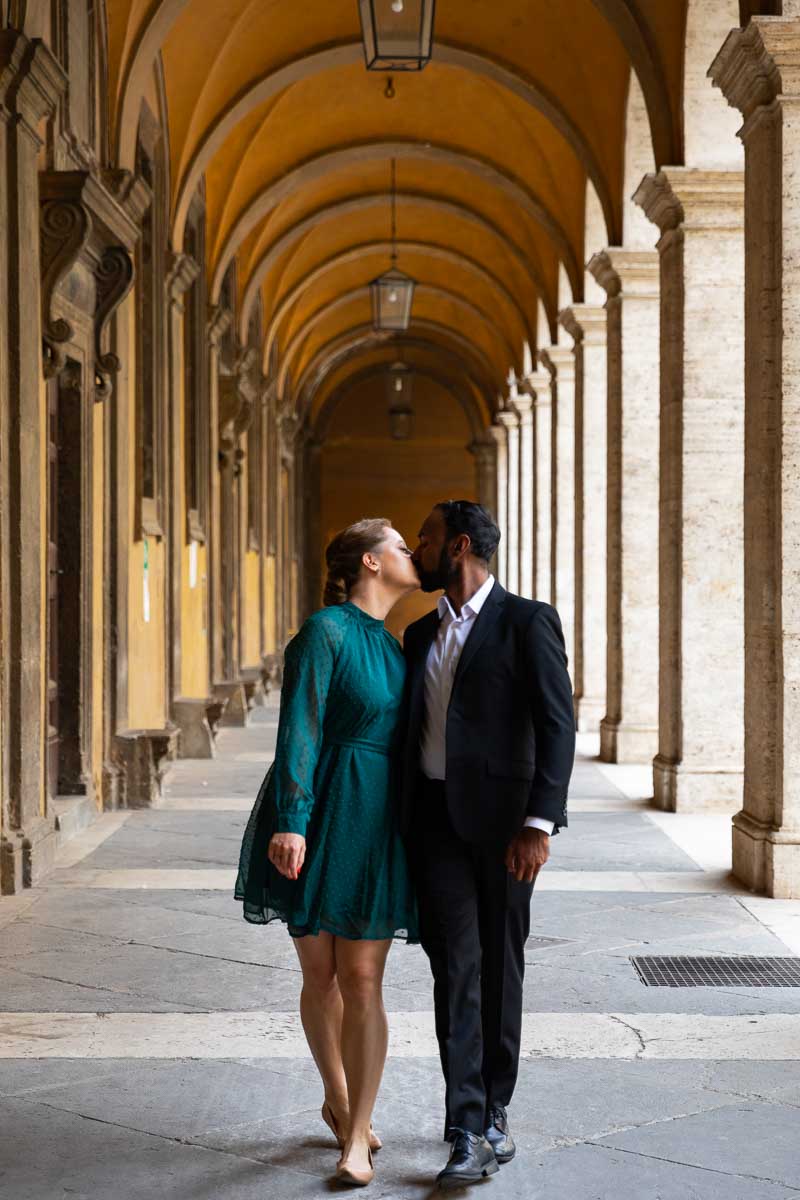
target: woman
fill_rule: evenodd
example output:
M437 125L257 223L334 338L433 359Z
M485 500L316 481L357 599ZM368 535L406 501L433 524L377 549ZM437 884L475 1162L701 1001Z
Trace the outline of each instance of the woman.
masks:
M420 586L409 548L387 520L363 520L338 533L326 550L328 571L323 608L311 616L286 648L276 758L261 788L243 842L235 897L244 901L244 918L257 924L281 918L291 933L302 966L301 1020L324 1086L323 1116L342 1149L335 1176L352 1185L366 1185L373 1177L372 1150L381 1146L371 1127L371 1116L387 1055L388 1029L382 1001L382 975L393 935L402 930L410 941L417 940L416 909L402 844L396 827L391 784L393 747L406 669L399 645L384 627L384 618L400 597Z

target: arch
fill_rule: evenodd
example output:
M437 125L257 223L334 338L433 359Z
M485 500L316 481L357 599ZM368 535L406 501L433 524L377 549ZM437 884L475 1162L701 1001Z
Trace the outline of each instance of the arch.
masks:
M655 38L635 0L593 0L595 5L618 34L628 55L642 92L648 116L653 156L657 165L682 162L681 131L676 126L671 96L663 64Z
M366 349L384 344L405 349L423 345L444 359L453 362L456 369L474 382L485 399L488 415L493 411L492 399L496 392L495 374L485 355L466 338L450 328L431 321L412 322L411 331L400 342L395 336L375 329L371 324L363 324L336 336L317 350L299 376L294 393L301 413L307 411L309 397L315 393L320 381L326 373L331 373L347 357L364 353ZM426 338L419 338L419 332L431 335ZM448 346L448 341L458 348L457 352Z
M329 172L357 163L394 159L414 158L458 167L494 185L548 233L561 259L565 263L574 295L579 299L582 295L582 270L578 267L577 257L559 220L525 185L493 163L448 146L402 140L386 142L370 142L342 146L308 160L266 186L238 216L226 238L214 266L210 292L210 302L216 304L224 272L239 246L257 223L281 201L304 185L322 178Z
M135 36L131 53L127 57L118 92L118 105L114 107L116 160L123 169L133 169L135 156L136 120L140 102L145 92L148 74L159 56L161 47L174 23L189 0L157 0Z
M386 192L364 194L317 209L291 227L267 248L253 270L246 286L242 302L243 318L247 313L254 297L273 264L294 240L299 240L310 230L318 227L323 221L336 219L378 203L385 205L387 201ZM544 285L539 264L530 261L520 247L492 222L469 206L421 193L401 192L396 195L397 206L408 204L433 207L481 226L485 230L502 242L510 254L519 264L524 273L531 277L543 302L547 303L547 290ZM555 312L551 301L548 308Z
M655 162L644 98L636 76L631 72L626 110L623 200L623 243L626 247L649 250L654 248L656 238L653 226L639 206L634 203L632 198L644 176L655 171Z
M283 395L285 381L293 358L308 334L322 322L335 312L356 300L366 299L367 289L366 285L339 295L336 299L323 306L306 319L291 338L283 354L278 373L278 396ZM417 283L416 293L425 293L444 297L449 301L461 306L468 311L481 322L485 322L494 332L499 340L503 343L509 355L508 362L513 363L516 359L516 352L503 331L496 323L492 317L484 312L470 301L449 289L436 285Z
M272 344L281 322L286 314L303 292L313 286L324 274L361 258L379 254L389 254L393 247L390 241L373 241L355 246L326 260L302 277L278 303L274 310L266 336L264 351L265 359L269 356ZM465 266L500 294L514 310L524 332L530 337L530 325L524 312L515 298L499 277L482 264L464 254L439 245L425 242L403 240L396 243L397 250L409 252L422 252L430 258ZM240 324L240 334L245 325L243 320Z
M179 244L191 194L214 155L237 124L255 108L291 85L315 74L360 62L363 57L363 43L354 41L323 49L294 60L263 76L235 98L219 115L195 150L178 183L174 212L173 244ZM436 40L436 62L470 71L505 88L539 111L566 140L592 180L600 197L609 231L615 230L620 223L614 212L611 192L590 143L556 99L534 83L497 59L471 48Z
M312 421L312 426L317 441L322 442L326 439L334 415L348 388L376 376L383 376L386 372L387 363L379 362L368 366L348 376L330 392ZM459 387L456 381L430 368L410 364L416 375L422 376L433 380L446 390L457 400L468 421L473 437L478 437L484 432L485 427L472 395L467 391Z

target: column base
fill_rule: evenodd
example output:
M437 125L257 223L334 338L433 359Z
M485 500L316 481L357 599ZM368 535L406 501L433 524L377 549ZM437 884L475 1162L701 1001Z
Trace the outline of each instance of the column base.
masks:
M575 707L577 730L582 733L587 732L598 733L605 713L605 697L575 697Z
M249 709L244 684L240 681L215 683L213 690L215 699L223 701L225 705L219 720L219 727L243 727L247 725Z
M733 817L733 874L749 889L779 899L800 899L800 831L784 832L762 822L741 810Z
M650 762L658 751L658 729L654 726L636 726L604 717L600 724L601 743L599 756L601 761L620 764L638 764Z
M124 808L147 808L157 805L161 795L161 780L169 763L176 758L179 732L176 726L171 724L163 729L127 730L115 735L115 753L121 768L120 799Z
M689 813L696 812L736 813L742 804L743 770L727 770L701 766L693 767L684 762L676 763L662 755L657 755L653 761L654 807L663 811Z
M177 758L209 759L215 756L214 741L211 726L208 719L207 710L211 702L209 698L181 698L174 699L172 706L172 716L178 728Z
M12 895L37 884L52 870L59 843L54 821L46 818L38 818L21 830L11 831L9 835L0 837L0 895Z
M246 700L249 710L256 706L264 706L266 699L262 670L260 667L244 669L241 674L242 683L245 689Z
M262 676L264 680L265 692L268 694L271 690L275 688L279 689L282 682L282 672L283 656L277 653L274 653L263 656Z

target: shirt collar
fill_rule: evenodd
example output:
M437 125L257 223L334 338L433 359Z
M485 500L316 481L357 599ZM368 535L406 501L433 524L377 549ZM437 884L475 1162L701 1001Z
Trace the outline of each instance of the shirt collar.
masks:
M469 599L463 606L461 614L462 619L478 615L495 584L495 577L490 573L486 581ZM440 620L449 614L450 619L458 619L447 596L443 594L437 602L437 609Z

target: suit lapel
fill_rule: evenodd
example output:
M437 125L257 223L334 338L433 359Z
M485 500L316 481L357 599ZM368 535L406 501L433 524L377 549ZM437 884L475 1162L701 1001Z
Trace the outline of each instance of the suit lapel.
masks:
M500 616L507 592L498 582L496 582L480 611L465 644L459 659L454 677L451 698L455 693L461 678Z
M419 647L411 664L410 709L410 716L412 723L421 718L423 699L423 685L428 654L432 643L437 633L439 622L438 612L434 609L428 618L428 623L420 634Z

